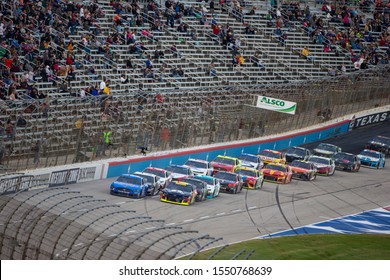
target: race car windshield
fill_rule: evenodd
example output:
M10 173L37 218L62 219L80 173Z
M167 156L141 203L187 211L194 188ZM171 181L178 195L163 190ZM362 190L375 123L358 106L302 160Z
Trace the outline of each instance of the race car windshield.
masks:
M260 154L263 156L274 158L281 158L281 154L275 153L268 151L262 151Z
M190 160L188 160L185 164L185 165L190 166L196 168L202 168L207 169L207 163L201 162Z
M236 181L236 175L234 173L230 173L218 172L215 176L215 178L225 180L232 181Z
M203 188L204 185L203 184L205 183L197 180L188 179L184 179L180 181L184 182L189 183L193 185L198 188Z
M235 165L235 160L226 158L224 158L218 157L214 159L214 162L220 163L228 165Z
M185 168L177 166L169 166L165 169L173 173L185 174L186 175L188 174L188 170Z
M254 162L256 163L258 161L257 156L249 155L241 155L237 158L243 161Z
M317 149L325 150L327 151L336 152L336 149L338 149L334 146L329 144L323 143L322 143L318 145Z
M279 171L286 172L286 168L282 166L277 165L273 165L271 164L267 166L267 169L270 169Z
M295 148L294 147L289 149L288 150L286 153L286 154L295 155L301 156L305 156L305 151L301 149Z
M139 176L147 180L148 183L153 183L154 181L154 177L148 175L142 174L137 174L137 176Z
M120 176L117 180L117 182L119 182L135 185L141 185L142 181L141 178L131 177Z
M310 169L311 169L310 164L311 163L299 161L294 160L296 161L294 161L289 165L292 166L301 168Z
M371 141L374 142L385 144L390 145L390 138L382 137L378 136L376 137Z
M196 179L200 180L208 184L209 185L215 185L214 178L210 177L212 178L202 177L196 177Z
M171 182L166 188L168 190L177 190L185 192L192 192L192 187L189 185L182 185Z
M354 160L354 156L352 155L341 153L337 153L335 156L335 160L345 160L352 161Z
M153 174L160 177L165 178L165 171L152 169L145 169L144 172Z
M255 172L251 170L247 170L239 169L235 171L236 174L240 174L246 176L257 177L257 176L256 172Z
M327 165L329 164L329 160L324 158L320 158L314 157L312 159L311 157L309 161L315 163L325 164Z
M363 151L359 154L361 155L375 158L379 158L379 154L373 152L367 151Z

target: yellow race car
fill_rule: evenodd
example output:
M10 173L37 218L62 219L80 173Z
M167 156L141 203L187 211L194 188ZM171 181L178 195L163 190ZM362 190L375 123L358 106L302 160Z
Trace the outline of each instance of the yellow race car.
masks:
M285 164L286 162L285 156L284 156L282 152L273 150L266 149L262 151L261 151L259 155L264 163L265 164L274 163Z

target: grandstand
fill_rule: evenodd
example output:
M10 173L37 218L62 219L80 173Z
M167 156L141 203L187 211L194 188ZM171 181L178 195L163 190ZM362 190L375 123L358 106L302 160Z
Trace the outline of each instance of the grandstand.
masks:
M16 1L1 1L1 38L0 149L0 173L92 160L106 157L132 155L138 152L140 147L147 147L149 152L239 139L237 129L241 122L245 132L240 139L255 137L314 124L349 113L389 103L389 19L390 5L388 1L367 2L337 1L322 5L312 1L286 1L272 8L268 1L225 1L224 5L216 1L114 1L107 0L76 2L58 0L41 2L30 0L21 5ZM297 116L287 116L246 106L255 104L256 95L278 97L298 103ZM301 53L304 46L310 51L306 56ZM330 110L332 114L324 117L323 110Z

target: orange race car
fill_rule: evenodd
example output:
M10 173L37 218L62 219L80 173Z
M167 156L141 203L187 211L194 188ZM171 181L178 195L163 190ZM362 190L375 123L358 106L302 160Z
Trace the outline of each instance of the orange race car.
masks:
M289 165L291 168L293 173L292 177L295 179L305 180L310 181L314 180L316 178L317 170L314 164L306 161L300 160L295 160Z

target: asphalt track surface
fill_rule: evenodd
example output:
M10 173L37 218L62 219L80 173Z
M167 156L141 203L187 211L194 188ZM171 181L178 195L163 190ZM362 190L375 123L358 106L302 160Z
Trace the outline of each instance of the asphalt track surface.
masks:
M115 178L78 184L69 186L72 190L77 190L86 195L92 195L96 198L104 199L111 203L120 205L123 209L136 211L141 216L146 215L156 219L164 219L167 225L181 226L185 229L197 230L201 233L216 237L223 237L223 242L230 243L242 241L280 231L377 208L390 205L390 161L384 169L375 169L361 168L358 173L351 173L337 170L333 176L327 177L317 176L316 181L308 182L293 180L291 184L281 185L265 182L262 190L245 190L241 193L235 195L222 193L216 198L197 203L188 207L160 202L158 196L144 199L135 199L113 196L109 194L109 185ZM363 149L365 143L376 135L390 136L390 122L381 125L369 126L321 142L337 144L346 152L357 153ZM318 143L312 143L304 146L314 148Z

